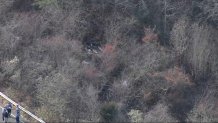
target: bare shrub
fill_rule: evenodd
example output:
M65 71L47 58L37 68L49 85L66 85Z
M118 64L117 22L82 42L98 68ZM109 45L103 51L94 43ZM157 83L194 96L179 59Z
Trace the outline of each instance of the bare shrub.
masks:
M107 104L106 104L101 108L100 113L101 117L101 121L106 122L112 122L116 121L117 117L118 111L116 104L117 103L113 103L111 102Z
M96 68L90 65L86 65L86 67L85 65L83 69L85 69L83 71L85 72L83 73L85 77L86 78L90 80L94 80L102 75L102 72Z
M76 121L83 120L96 121L98 116L98 109L97 108L98 104L97 99L96 92L95 88L91 88L90 82L86 82L86 78L82 78L84 73L84 68L80 62L81 54L81 44L77 41L72 40L72 41L67 40L64 36L56 36L52 37L48 37L41 40L38 45L47 49L49 54L49 57L54 60L56 68L51 71L48 71L47 75L39 77L37 80L37 92L38 92L37 96L40 100L41 108L39 108L39 112L42 111L42 114L46 114L46 110L51 110L56 113L46 115L52 117L47 117L46 121L53 121L49 119L52 119L53 117L57 117L56 119L60 121ZM47 107L45 111L41 109ZM65 96L59 96L63 94ZM54 111L54 107L56 107Z
M109 43L113 43L122 41L123 39L124 38L127 38L128 33L132 31L135 26L136 22L137 24L137 19L133 16L124 16L116 11L114 11L111 15L105 18L106 22L106 24L104 26L104 32L105 40ZM127 40L125 39L123 40Z
M128 92L131 90L129 90L130 88L129 87L130 81L125 78L123 78L125 77L121 75L121 78L117 80L116 79L112 86L111 90L112 94L112 100L119 103L124 103L126 99L127 96L128 98Z
M61 120L58 113L57 112L53 112L51 108L47 106L43 106L39 108L36 110L37 115L38 114L40 115L38 116L43 116L43 120L46 120L48 122L60 122Z
M63 118L64 114L64 109L67 109L66 105L67 103L67 96L71 95L70 94L70 89L68 88L71 88L73 84L71 84L71 81L59 73L52 73L55 75L51 77L47 77L43 80L39 81L38 87L38 100L39 98L42 105L47 107L51 112L58 114L58 115L63 122L64 120ZM52 117L49 118L44 120L50 121L48 120L52 118ZM61 97L63 98L60 98Z
M1 0L0 3L0 12L2 15L5 11L6 12L7 9L10 8L13 2L13 0Z
M158 45L157 42L149 42L141 44L142 43L136 43L132 41L130 44L130 42L126 42L125 41L126 45L122 45L122 49L119 49L119 55L118 53L119 58L125 65L125 67L121 73L121 78L119 86L118 86L117 82L116 84L113 84L125 89L125 85L128 90L123 92L125 92L128 94L124 94L122 92L116 94L123 94L120 98L119 98L122 102L124 99L125 105L127 110L136 109L143 111L143 112L151 109L159 100L162 93L162 89L168 88L170 86L166 80L160 78L162 77L155 77L149 76L150 73L155 72L161 70L161 71L167 69L169 66L169 64L173 63L174 54L170 52L166 49ZM124 84L123 87L120 85Z
M161 72L157 72L149 73L148 75L152 77L161 77L165 78L168 82L173 84L174 85L180 84L182 83L190 85L194 84L191 79L190 75L186 74L185 71L186 70L184 70L178 66L174 66L174 67Z
M188 114L191 110L192 109L196 98L195 99L194 93L195 95L195 90L194 86L192 86L185 84L182 84L174 86L169 89L168 89L166 97L166 101L169 107L169 113L175 118L181 122L185 121L188 116Z
M84 120L93 121L97 121L98 107L97 99L95 89L90 87L91 88L77 88L78 86L76 80L77 79L71 80L69 79L62 74L58 73L53 73L55 74L50 76L52 77L46 77L45 79L41 80L38 86L38 99L40 99L40 103L42 104L41 110L43 107L47 107L46 110L48 110L53 113L51 115L47 115L47 117L46 121L52 121L51 117L56 117L55 120L64 121L75 121ZM43 112L39 114L44 114Z
M14 17L14 18L10 24L12 28L14 34L18 36L20 38L20 42L19 43L23 45L28 45L34 41L40 34L41 30L40 28L41 20L41 15L37 14L39 13L24 12L22 13L16 13Z
M189 12L191 5L191 1L187 0L179 1L181 0L165 0L161 1L162 3L162 7L161 7L164 18L164 20L163 24L165 29L163 30L168 31L170 31L172 26L174 25L171 25L175 23L175 21L179 20L180 17L187 14Z
M4 74L6 74L13 75L14 71L19 63L19 58L18 60L17 56L15 56L14 59L9 60L5 61L2 61L1 64L1 68L4 72Z
M143 38L142 41L146 43L146 42L157 41L158 40L158 36L154 31L155 27L154 29L146 28L144 28L144 33L145 33Z
M18 11L23 12L21 11L25 12L23 11L29 11L34 9L33 5L34 1L35 0L14 0L13 3L12 9Z
M69 40L63 35L55 35L57 36L53 36L45 37L39 40L37 40L36 45L40 53L41 49L43 51L45 51L49 58L50 61L51 59L53 63L59 66L60 69L64 70L65 69L60 68L67 64L70 65L72 61L73 62L75 61L71 59L78 59L76 60L79 64L82 57L82 46L80 42L75 40ZM65 71L68 71L69 69L68 70L69 66L68 68L67 66Z
M1 47L0 49L1 53L1 57L10 58L11 58L11 55L13 58L14 52L18 47L18 45L20 41L20 37L16 36L12 31L14 31L7 27L3 27L1 28L0 29L0 43Z
M128 84L129 89L127 91L128 94L123 96L127 97L125 98L125 102L126 108L128 110L133 109L142 110L140 111L145 112L151 110L158 102L160 100L165 88L169 88L170 86L171 85L167 83L167 81L160 79L162 78L155 77L151 77L144 75L143 77L139 78L136 80L130 81L129 86Z
M10 8L11 9L13 2L13 0L1 0L0 3L0 16L1 14L0 19L0 25L4 24L8 22L9 17L8 16Z
M88 12L85 12L81 6L81 5L83 2L84 1L67 0L63 1L55 0L37 0L39 1L35 1L35 5L39 5L41 9L41 11L40 12L44 19L41 28L42 26L42 31L41 36L44 37L48 36L52 36L56 34L64 34L68 37L67 38L73 39L77 39L82 40L82 39L87 31L86 29L88 25L87 23L86 16Z
M45 75L49 73L48 72L52 71L52 65L48 63L52 63L51 62L45 61L42 63L40 63L28 57L20 64L22 66L21 71L21 81L17 83L14 84L14 88L21 89L25 92L31 94L29 95L34 95L36 90L36 86L38 79L43 78L41 77L47 76Z
M102 62L102 68L103 66L102 70L104 70L106 72L110 72L115 68L118 63L117 62L117 52L115 48L116 48L116 44L106 44L103 49L102 52L101 57L100 55Z
M128 65L128 68L125 70L130 78L139 78L139 77L151 72L161 69L165 69L173 60L174 54L169 52L165 49L157 45L157 43L153 42L155 43L147 43L142 45L140 44L132 44L131 46L127 46L127 51L123 50L124 51L120 51L120 55L119 56L126 65Z
M217 116L218 118L217 110L218 112L217 103L217 99L215 95L216 91L215 90L210 88L210 90L208 87L207 89L203 95L197 100L195 105L191 112L189 113L188 122L216 122L218 120Z
M135 123L139 122L142 122L143 120L143 116L142 118L143 113L139 110L131 110L128 114L128 115L130 118L131 122L137 122Z
M87 21L85 20L81 20L83 19L82 14L83 16L83 10L79 9L81 8L76 7L74 7L78 9L75 9L70 11L69 14L63 22L63 33L66 33L67 36L71 38L80 40L84 37L87 30L86 31L87 27L85 26L87 23Z
M218 22L218 2L215 0L209 0L211 1L207 0L202 4L201 3L202 6L200 7L203 7L204 13L204 15L207 15L207 19L210 20L208 21L212 23L212 25L218 26L217 24ZM204 4L205 3L207 4Z
M156 105L153 109L148 112L144 114L144 118L143 118L144 120L142 121L147 122L163 122L161 121L168 122L179 122L174 118L172 117L168 111L168 107L164 104L159 103L159 104Z
M34 1L35 3L34 4L39 6L41 8L52 5L58 6L58 1L56 0L36 0Z

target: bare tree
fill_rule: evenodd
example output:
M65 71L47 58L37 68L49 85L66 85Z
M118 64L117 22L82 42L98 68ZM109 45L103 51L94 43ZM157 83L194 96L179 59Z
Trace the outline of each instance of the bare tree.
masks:
M201 22L209 22L211 24L216 26L217 28L218 24L217 26L218 18L218 1L216 0L204 0L200 1L194 1L193 0L192 5L194 8L198 8L200 11L195 10L197 11L194 16L198 18Z
M215 30L208 26L198 24L198 23L191 24L189 20L187 19L182 19L176 23L172 31L171 35L171 39L174 46L179 57L183 56L180 62L186 62L183 64L188 64L192 65L187 69L190 69L192 76L196 79L202 78L207 78L207 75L209 75L211 70L211 65L214 64L216 55L214 54L215 50L215 45L213 41L214 40L216 40L214 34Z
M171 33L171 42L173 45L177 53L177 57L179 55L184 55L185 51L187 50L190 43L188 36L189 35L187 30L189 26L189 23L188 18L184 18L186 17L182 18L177 22L175 23Z

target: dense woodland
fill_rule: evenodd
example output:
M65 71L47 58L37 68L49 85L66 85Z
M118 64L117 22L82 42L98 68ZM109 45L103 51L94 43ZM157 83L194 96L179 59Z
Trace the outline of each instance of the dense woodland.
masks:
M43 119L48 122L93 121L116 122L195 122L218 122L218 4L218 0L0 0L0 89L10 97Z

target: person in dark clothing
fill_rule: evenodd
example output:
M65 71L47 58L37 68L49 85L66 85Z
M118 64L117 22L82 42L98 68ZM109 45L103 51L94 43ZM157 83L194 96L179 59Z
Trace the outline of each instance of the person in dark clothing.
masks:
M2 120L5 122L7 122L8 118L8 112L6 108L3 108L2 111Z
M16 107L16 123L20 123L20 109L18 104Z
M8 116L10 117L12 108L12 104L9 102L7 106L6 104L6 108L8 112Z
M4 122L4 118L5 108L2 108L2 119Z

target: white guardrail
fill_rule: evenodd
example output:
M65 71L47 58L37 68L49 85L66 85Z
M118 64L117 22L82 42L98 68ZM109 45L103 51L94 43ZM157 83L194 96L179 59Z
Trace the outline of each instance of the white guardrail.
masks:
M28 111L24 108L12 100L4 94L1 92L0 93L1 98L2 97L13 104L13 105L17 106L15 105L19 105L19 108L24 112L32 117L36 120L41 123L45 123L46 122L36 116L30 112Z

